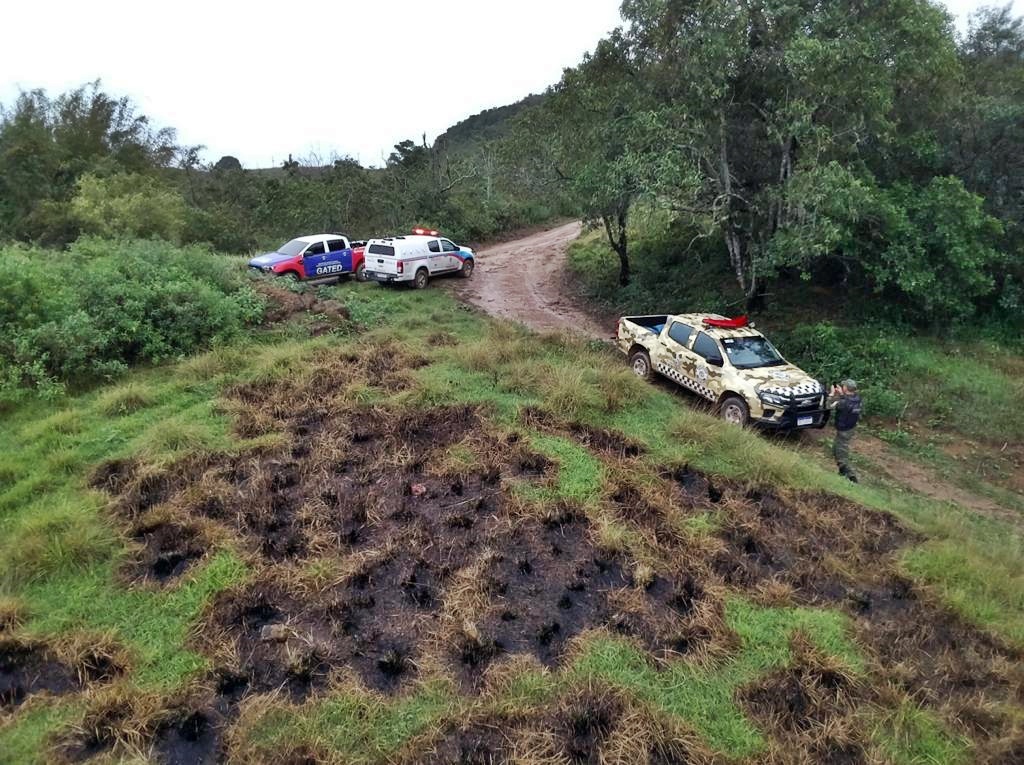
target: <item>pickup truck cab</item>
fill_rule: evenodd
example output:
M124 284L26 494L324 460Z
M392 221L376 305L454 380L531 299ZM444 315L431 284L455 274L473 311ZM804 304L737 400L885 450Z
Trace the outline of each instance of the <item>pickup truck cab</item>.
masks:
M475 266L475 253L469 247L460 247L434 230L416 228L411 235L368 240L366 247L366 278L385 284L403 283L417 289L425 288L432 277L447 274L458 274L465 279L471 277Z
M804 371L785 360L772 344L743 317L728 319L717 314L689 314L624 317L618 320L615 343L628 357L632 370L641 378L648 379L656 372L714 404L721 417L730 423L788 430L823 427L828 419L824 387Z
M339 279L347 275L354 275L358 281L364 281L364 248L353 245L346 236L338 234L317 234L294 239L282 245L277 251L259 256L249 261L249 267L263 273L287 276L303 281L319 282Z

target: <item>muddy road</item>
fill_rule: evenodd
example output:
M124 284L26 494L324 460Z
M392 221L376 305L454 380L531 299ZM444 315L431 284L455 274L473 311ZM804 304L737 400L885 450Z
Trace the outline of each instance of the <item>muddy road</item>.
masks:
M507 242L487 246L478 251L476 273L470 281L449 281L460 298L497 317L519 322L538 331L570 331L597 339L605 339L612 333L586 313L568 296L565 288L567 247L581 234L581 223L574 222Z

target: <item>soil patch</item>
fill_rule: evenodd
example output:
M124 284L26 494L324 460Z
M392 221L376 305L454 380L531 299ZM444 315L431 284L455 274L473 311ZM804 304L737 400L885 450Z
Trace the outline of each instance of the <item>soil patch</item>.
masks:
M348 310L341 302L330 299L321 298L314 288L298 293L260 282L254 282L255 289L269 299L263 323L270 324L279 323L301 314L311 314L323 316L326 320L323 326L319 325L317 334L328 331L347 322L351 316Z
M46 693L58 695L74 692L81 688L81 682L74 669L57 659L45 646L12 640L1 640L0 645L0 710L17 707L33 694Z
M132 539L142 546L142 550L133 562L129 564L125 573L129 579L149 580L164 584L180 576L193 564L205 556L206 544L196 526L160 520L155 522L138 524L131 535Z
M501 765L514 762L509 746L508 734L514 723L506 720L495 719L493 720L477 721L461 726L450 726L443 731L439 738L434 740L427 751L420 752L401 762L410 764L414 763L426 765Z

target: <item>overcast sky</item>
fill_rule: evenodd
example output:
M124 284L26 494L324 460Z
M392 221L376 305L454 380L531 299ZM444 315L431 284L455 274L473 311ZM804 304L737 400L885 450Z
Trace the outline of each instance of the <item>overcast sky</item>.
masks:
M247 167L278 165L287 157L351 155L365 164L380 164L395 142L427 134L428 140L467 116L544 90L619 22L619 0L515 0L501 3L484 0L369 0L353 1L291 0L237 2L185 0L160 4L131 0L5 2L3 14L5 33L0 41L0 102L10 105L20 89L45 88L53 95L99 77L109 93L131 96L157 125L176 127L180 143L205 145L208 161L232 153ZM986 1L950 0L947 4L961 18Z

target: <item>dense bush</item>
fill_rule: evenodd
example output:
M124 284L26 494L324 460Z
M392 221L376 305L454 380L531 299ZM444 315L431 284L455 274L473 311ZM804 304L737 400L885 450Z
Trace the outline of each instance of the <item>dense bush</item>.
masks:
M72 213L84 232L106 237L156 237L173 242L180 242L186 223L186 203L180 193L153 177L137 174L120 173L105 177L87 174L79 179L76 193L71 203Z
M772 332L772 338L783 350L787 357L827 385L851 378L858 382L865 400L865 414L885 417L897 417L903 412L905 405L904 397L892 387L906 368L906 351L895 338L894 327L840 327L828 322L800 325L788 331Z
M263 302L232 262L197 247L180 248L160 241L115 241L90 238L80 240L65 251L9 248L0 251L0 399L12 400L32 388L45 395L57 395L69 384L79 384L116 375L133 363L156 362L185 355L206 344L231 337L262 316Z

